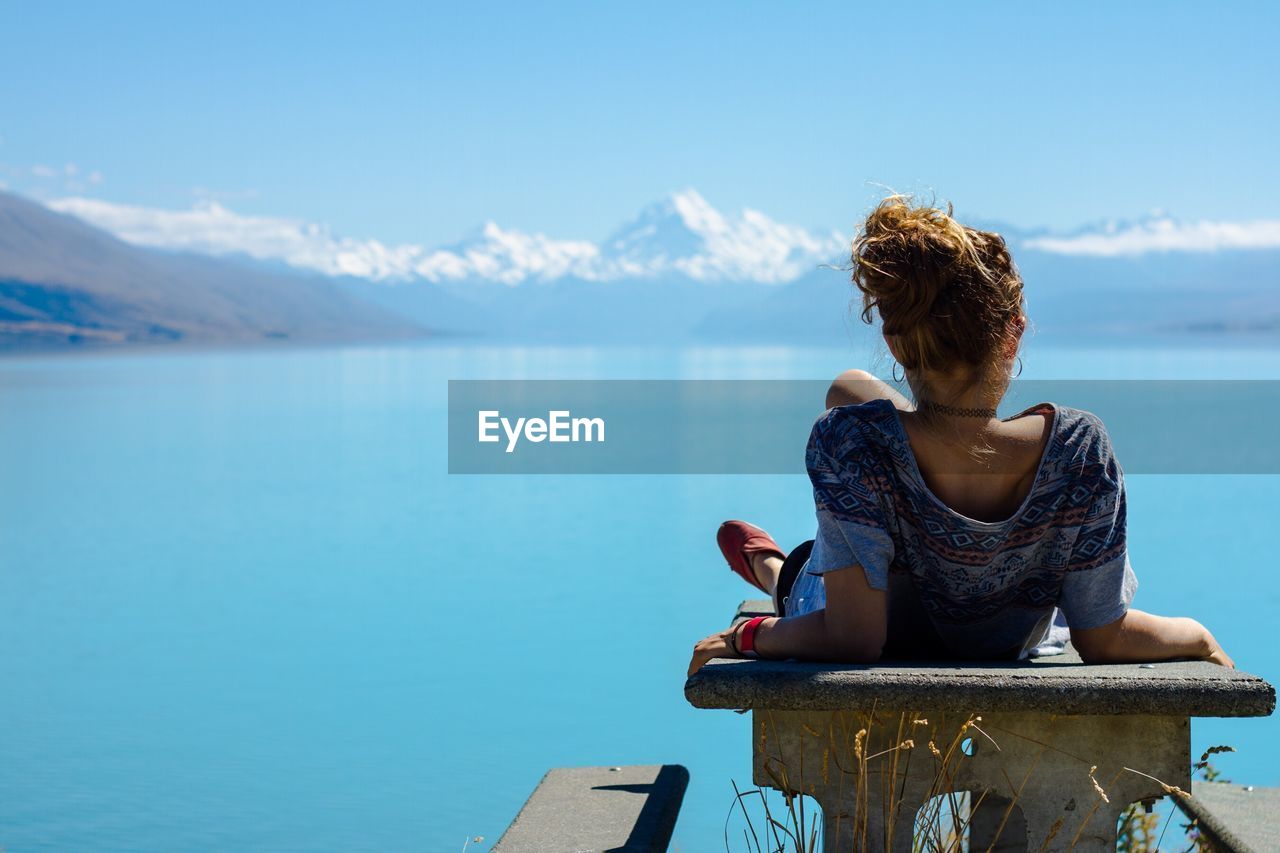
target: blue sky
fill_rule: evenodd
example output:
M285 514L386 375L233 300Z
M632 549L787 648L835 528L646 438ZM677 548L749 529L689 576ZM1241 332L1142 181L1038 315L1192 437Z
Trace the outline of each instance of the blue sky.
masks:
M751 206L786 222L848 229L882 185L935 190L970 216L1060 227L1163 208L1183 218L1252 219L1280 214L1278 11L1267 4L1100 3L1050 9L1042 4L399 4L41 4L9 4L0 54L0 181L13 190L45 197L89 195L124 203L181 209L208 195L237 211L324 221L343 234L433 245L454 240L485 220L554 236L598 239L668 190L693 186L722 210Z

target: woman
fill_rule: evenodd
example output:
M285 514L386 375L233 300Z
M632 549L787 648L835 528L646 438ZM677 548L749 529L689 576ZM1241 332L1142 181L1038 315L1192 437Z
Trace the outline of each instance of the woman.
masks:
M712 658L742 656L869 664L883 657L1023 659L1048 640L1057 615L1069 628L1071 643L1087 663L1112 663L1194 658L1235 666L1208 631L1193 619L1161 617L1129 608L1137 583L1127 558L1125 485L1103 424L1091 414L1045 402L1005 420L996 418L996 408L1008 387L1025 323L1022 282L1001 236L960 225L947 212L892 195L873 210L852 249L853 280L863 295L863 321L878 313L889 352L904 371L915 405L867 373L850 370L835 381L808 442L806 464L814 489L818 523L817 538L786 555L765 531L741 521L725 522L716 538L732 570L774 598L778 617L752 619L698 642L689 669L690 675Z

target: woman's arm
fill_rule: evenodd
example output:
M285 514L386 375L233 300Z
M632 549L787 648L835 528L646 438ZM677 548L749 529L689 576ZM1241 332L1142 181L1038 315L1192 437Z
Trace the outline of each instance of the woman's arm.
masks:
M1234 664L1207 629L1194 619L1182 617L1163 617L1130 609L1119 619L1107 625L1090 629L1071 629L1071 642L1086 663L1111 663L1144 662L1184 659L1208 660L1234 669Z
M827 601L825 609L798 616L768 619L755 630L755 650L763 658L852 663L872 663L880 658L887 633L887 597L884 591L871 588L861 567L857 565L823 574ZM737 657L737 628L731 628L706 638L697 644L688 671L690 676L709 660L718 657Z

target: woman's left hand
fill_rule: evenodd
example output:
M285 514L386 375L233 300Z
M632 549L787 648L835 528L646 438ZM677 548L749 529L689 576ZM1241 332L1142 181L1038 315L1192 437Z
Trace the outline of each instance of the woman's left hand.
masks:
M690 677L705 664L713 658L742 658L733 643L733 636L738 626L735 626L709 636L695 644L693 655L687 672Z

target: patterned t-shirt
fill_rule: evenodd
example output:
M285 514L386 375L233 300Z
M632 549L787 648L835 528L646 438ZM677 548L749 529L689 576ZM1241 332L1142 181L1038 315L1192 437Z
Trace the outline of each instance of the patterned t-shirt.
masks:
M1058 607L1072 627L1091 628L1111 623L1126 613L1137 586L1126 550L1126 507L1123 477L1102 422L1091 413L1042 403L1021 414L1052 414L1052 430L1030 491L1016 513L1004 521L982 523L951 510L926 487L895 406L888 400L830 409L814 425L807 450L806 465L814 487L818 531L811 554L784 607L787 616L807 613L825 607L824 573L859 565L872 588L888 591L889 622L886 657L1022 658L1045 638Z

